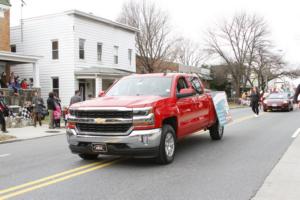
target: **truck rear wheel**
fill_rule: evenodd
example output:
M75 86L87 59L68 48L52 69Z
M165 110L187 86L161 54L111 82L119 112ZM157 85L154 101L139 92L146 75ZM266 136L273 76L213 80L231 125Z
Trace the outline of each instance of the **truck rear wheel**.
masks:
M79 154L79 158L80 157L85 160L93 160L97 159L98 155L99 154L89 154L81 153L83 154Z
M223 136L224 130L224 126L221 126L219 122L217 121L213 126L209 128L210 134L211 139L214 140L221 140Z
M174 129L171 125L165 124L167 125L163 125L162 132L161 140L159 148L159 154L157 158L157 162L161 164L167 164L171 163L174 159L176 146L176 138Z

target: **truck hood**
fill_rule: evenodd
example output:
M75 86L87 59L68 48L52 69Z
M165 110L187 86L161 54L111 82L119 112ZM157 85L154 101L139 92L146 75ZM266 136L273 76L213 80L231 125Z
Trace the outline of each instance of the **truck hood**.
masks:
M167 97L153 96L109 96L107 97L103 96L105 97L100 97L92 100L88 100L83 102L77 103L72 105L71 108L75 109L81 107L79 108L86 107L125 107L129 108L140 107L152 106L158 101L166 98Z

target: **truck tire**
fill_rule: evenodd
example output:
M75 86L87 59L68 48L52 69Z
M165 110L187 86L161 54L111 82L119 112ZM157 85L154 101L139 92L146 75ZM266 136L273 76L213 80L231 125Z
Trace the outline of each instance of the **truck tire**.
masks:
M161 139L157 160L158 163L163 164L167 164L171 163L174 159L176 146L176 135L174 129L171 125L165 124L167 125L163 125Z
M211 139L214 140L221 140L223 136L224 130L224 126L221 126L219 122L217 121L213 126L209 128L210 134Z
M79 154L79 156L80 157L85 160L93 160L97 159L98 155L99 154L88 154L83 153Z

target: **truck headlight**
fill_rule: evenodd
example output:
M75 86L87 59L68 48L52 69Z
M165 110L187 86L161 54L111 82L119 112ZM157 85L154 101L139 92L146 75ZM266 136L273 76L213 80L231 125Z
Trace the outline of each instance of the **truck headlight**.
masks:
M145 108L133 108L133 116L146 116L150 114L151 113L153 113L153 108L151 107L147 107Z
M70 108L69 113L71 116L75 116L75 110L71 109Z
M133 111L133 125L136 126L150 126L155 124L155 118L152 106L147 108L134 108Z

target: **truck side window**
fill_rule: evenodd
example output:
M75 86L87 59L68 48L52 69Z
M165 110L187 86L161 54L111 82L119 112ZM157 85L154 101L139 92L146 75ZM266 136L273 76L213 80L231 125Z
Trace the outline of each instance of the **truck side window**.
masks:
M203 93L202 85L198 78L194 77L192 77L190 81L194 89L199 93Z
M177 93L179 93L181 89L188 88L188 85L185 79L183 78L179 78L177 85Z

